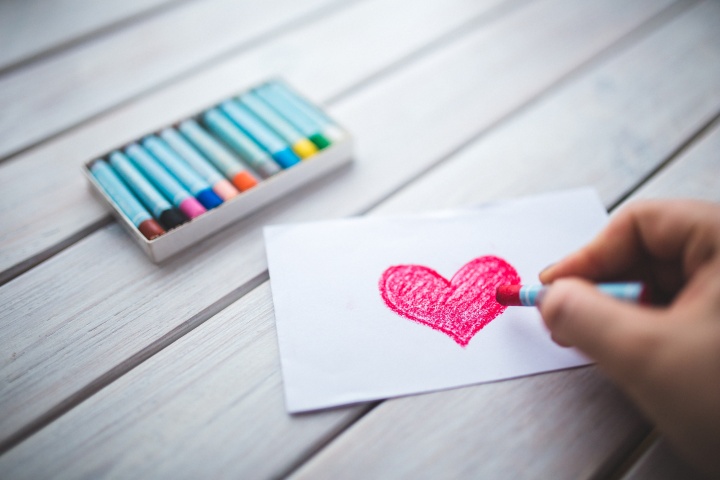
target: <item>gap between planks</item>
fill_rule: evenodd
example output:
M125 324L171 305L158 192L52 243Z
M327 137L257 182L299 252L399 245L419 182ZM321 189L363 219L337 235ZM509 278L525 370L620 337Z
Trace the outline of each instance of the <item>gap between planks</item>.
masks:
M140 20L143 20L157 16L184 4L199 0L169 0L165 2L120 18L76 36L70 36L56 45L46 48L0 67L0 75L7 74L36 62L40 62L44 60L81 44L116 32L136 23Z
M45 261L60 253L98 230L111 224L114 219L109 213L91 224L51 247L29 257L17 264L13 265L4 271L0 272L0 287Z
M267 280L267 272L265 271L234 291L222 298L138 353L94 381L86 388L73 395L75 406L91 395L133 368L195 328L234 301L232 298L239 299L246 293ZM591 61L586 62L558 81L554 83L547 89L543 90L532 100L522 107L512 112L497 122L484 129L480 134L472 136L469 142L462 144L467 145L498 125L525 108L529 104L534 103L537 98L544 95L560 83L564 83L570 77L596 63L598 59L606 57L608 48L593 57ZM673 8L671 7L665 11L644 24L635 31L641 30L658 17L666 14ZM613 44L628 43L628 38L635 38L632 32ZM452 154L443 156L435 165L439 165L458 151L454 150ZM415 178L418 178L435 167L432 167ZM330 436L324 444L329 443L334 437ZM81 393L88 394L83 399ZM377 204L366 210L374 208ZM362 413L357 419L362 418ZM61 411L57 416L62 415ZM372 409L368 409L365 413Z
M267 269L245 283L194 315L187 320L112 368L66 398L9 437L0 444L0 456L21 442L118 379L193 330L256 288L269 280L269 275Z
M627 202L655 177L659 173L673 163L698 144L711 132L720 125L720 111L694 132L653 169L636 183L609 208L609 212L615 211ZM618 480L624 477L638 461L644 456L660 437L656 429L652 429L638 441L626 449L624 455L620 452L606 463L591 479L595 480Z
M0 454L4 453L81 403L197 327L269 279L268 271L264 270L245 284L230 292L183 323L114 367L68 397L0 444ZM528 109L542 98L611 57L615 53L640 40L685 10L698 3L698 0L691 0L673 4L648 19L633 30L590 57L541 91L534 97L473 135L425 169L376 202L356 213L360 215L368 213L401 190L429 173L492 131ZM471 26L477 26L490 18L495 19L500 12L513 9L496 7L431 42L412 52L400 60L406 67L423 56L419 52L427 53L459 39L472 32ZM313 452L306 456L299 458L295 465L285 473L290 475L343 432L382 402L376 402L344 425L328 435ZM332 98L332 103L341 101L349 96L382 80L397 70L397 66L390 66L354 84ZM92 230L59 248L58 253L90 234ZM519 4L528 3L528 0L518 0ZM35 264L27 267L24 271L32 268ZM52 253L41 260L50 258Z
M616 52L642 38L699 2L694 1L686 3L673 4L650 19L640 26L583 63L533 98L471 137L424 170L359 214L368 213L406 187L440 167L443 163L480 140L484 136L529 108L547 94L559 88L581 74L586 70L610 57ZM624 444L618 450L591 478L595 480L616 480L622 478L647 451L660 436L655 429L650 428ZM664 159L624 193L607 209L610 214L626 202L655 176L696 145L720 124L720 112L718 112L684 140ZM282 477L289 477L326 446L331 443L331 439L326 441L303 459L299 459L292 468L283 473ZM354 418L345 428L349 428L382 403L382 401L373 404L371 408ZM339 430L335 436L339 436L343 432Z
M653 169L652 169L634 185L610 207L609 211L613 211L627 201L633 195L651 180L655 176L675 161L679 157L698 143L720 124L720 110L695 132L690 135L684 141Z
M650 449L660 437L660 434L653 428L633 449L629 451L625 458L616 465L614 469L605 471L603 476L597 476L593 477L593 480L621 480L631 469Z
M351 95L371 86L384 79L403 68L413 64L424 56L440 49L473 33L474 29L510 13L531 2L531 0L512 0L501 4L475 16L457 28L453 29L404 56L390 66L381 69L350 85L322 103L327 106L340 102ZM0 287L66 249L111 222L113 218L109 213L102 220L62 241L53 246L34 255L0 273ZM85 123L89 123L93 120L125 105L136 101L141 97L151 94L153 90L181 81L184 76L179 76L166 83L144 92L137 97L130 98L88 119L27 148L27 150L34 148L47 141L82 127ZM217 58L217 63L228 57L234 56L251 47L247 45L224 54L222 58ZM194 75L196 70L207 68L210 64L206 64L187 73L187 77ZM24 152L22 149L4 160L8 160ZM259 43L259 38L255 38L255 43Z
M472 18L463 24L421 47L399 59L391 65L361 79L322 102L329 106L355 94L400 70L411 65L423 57L438 51L442 48L460 40L464 37L473 33L477 28L503 17L530 3L532 0L508 0Z
M621 480L633 468L637 461L644 456L661 436L654 428L649 428L621 446L615 454L609 458L591 478L593 480ZM652 170L624 193L608 209L609 214L619 208L641 189L650 182L653 177L673 163L698 144L711 132L720 126L720 112L718 112L685 140ZM295 462L294 468L288 469L281 477L289 477L326 446L331 443L332 439L328 439L306 457ZM371 408L354 418L345 428L350 427L382 403L382 401L373 404ZM337 431L336 436L340 435L343 431ZM425 171L417 177L422 177ZM433 170L434 166L427 170Z
M590 478L594 480L618 480L625 477L637 463L654 446L660 435L654 428L650 427L648 429L638 433L635 437L624 443ZM710 134L720 126L720 113L718 113L691 134L647 175L631 187L615 202L608 208L608 212L613 212L641 190L645 186L650 183L656 175L682 158L684 154L699 144ZM366 411L362 416L358 416L353 423L357 422L371 411ZM303 466L304 462L298 460L296 470ZM305 458L305 462L309 461L316 452ZM295 471L286 472L287 476L291 476ZM378 402L373 409L382 403ZM323 444L328 445L329 441Z
M446 162L483 139L487 135L530 109L548 95L559 90L564 86L612 57L616 53L641 40L679 15L703 0L689 0L674 3L642 23L637 28L623 36L583 62L559 78L526 102L509 111L494 122L470 136L456 147L440 157L437 161L429 165L366 208L355 215L363 215L371 211L413 183L425 177ZM615 203L610 209L614 209ZM341 97L342 93L336 96Z
M538 95L499 118L497 121L468 138L457 147L442 156L435 162L366 208L355 214L360 215L367 213L412 183L428 174L448 160L481 139L489 132L530 108L547 94L560 89L564 85L623 49L627 46L639 40L684 11L696 4L701 0L687 0L672 4L647 20L636 28L573 69L543 90ZM425 56L459 40L473 32L478 27L508 14L529 3L531 0L513 0L494 7L401 58L396 62L350 85L322 103L327 106L331 106L387 78L400 69L411 65ZM113 219L108 213L104 220L78 233L0 273L0 287L64 250L106 225ZM76 129L100 116L149 94L155 90L176 82L168 81L125 101L82 122L45 139L41 143ZM216 58L218 61L250 48L247 45ZM190 76L202 68L207 68L209 63L186 74ZM173 80L180 80L187 75L182 75ZM37 144L27 148L36 148ZM23 152L19 151L14 156Z
M383 402L381 401L369 402L354 415L349 417L347 421L340 424L335 428L331 430L319 441L303 456L298 457L296 461L292 463L283 471L279 472L275 478L282 479L289 477L295 471L301 467L308 459L313 457L331 443L341 434L366 415L372 412L378 406ZM311 415L315 412L307 412L293 415Z
M229 58L252 48L275 36L300 29L322 20L325 17L362 1L362 0L337 1L327 4L300 15L255 36L242 41L237 45L197 63L192 67L178 73L171 78L163 80L152 86L133 93L112 106L95 112L72 124L58 129L47 135L41 141L32 141L21 147L13 149L0 157L0 163L10 160L46 142L57 138L80 127L84 126L101 117L120 108L189 77ZM183 0L187 2L192 0Z

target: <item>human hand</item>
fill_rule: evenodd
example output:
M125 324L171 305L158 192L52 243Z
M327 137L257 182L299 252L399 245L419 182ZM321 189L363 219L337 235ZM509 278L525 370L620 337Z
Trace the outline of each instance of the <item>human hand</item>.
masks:
M702 201L639 201L621 210L590 244L541 272L540 281L553 284L540 305L540 311L555 341L563 346L575 346L597 362L598 367L633 399L681 455L707 473L720 474L720 205ZM643 280L663 306L644 306L618 301L599 292L589 281Z

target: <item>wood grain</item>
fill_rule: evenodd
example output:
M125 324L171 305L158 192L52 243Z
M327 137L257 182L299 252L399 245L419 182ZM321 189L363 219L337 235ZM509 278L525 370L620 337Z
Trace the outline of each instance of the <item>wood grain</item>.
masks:
M510 475L514 478L585 478L609 473L647 429L642 420L617 392L589 368L458 390L452 395L441 394L386 401L363 418L305 465L294 478L372 477L395 478L429 478L474 476L494 478ZM480 200L486 194L469 188L458 194L464 178L477 178L496 157L480 155L483 147L511 132L516 144L505 144L505 158L514 158L528 147L517 139L531 137L558 139L569 127L562 115L547 115L581 105L583 110L595 111L608 105L604 95L586 96L580 101L576 94L601 79L616 79L615 99L628 94L627 101L614 102L618 115L604 114L602 121L576 114L573 132L586 132L565 148L565 165L557 161L553 173L570 167L582 178L595 171L591 185L615 185L615 195L625 194L627 170L634 168L629 158L623 158L623 169L612 166L616 159L586 161L575 167L577 157L586 152L606 149L618 143L617 136L601 134L614 131L644 110L644 98L654 99L658 89L674 96L691 88L666 89L669 75L680 80L683 74L671 75L691 53L699 50L691 79L699 78L706 52L714 47L720 55L720 37L714 26L720 17L718 4L703 4L660 30L586 77L567 87L479 143L474 153L474 167L466 162L463 169L457 169L454 162L466 160L462 154L401 192L402 199L377 208L380 212L418 209L412 199L423 200L423 209L447 202L444 195L427 195L441 185L451 186L459 204ZM654 119L646 121L636 139L644 145L643 151L653 152L658 164L688 132L676 127L674 140L648 134L648 127L668 135L667 125L685 125L676 115L688 113L688 106L675 110L672 102L664 102L668 110L656 106ZM506 163L513 188L530 185L541 190L558 186L553 175L531 175ZM691 192L708 170L687 168L696 174L668 176L678 192ZM654 72L647 71L648 64L640 61L658 48L671 53L670 43L680 46L682 37L689 42L654 65ZM555 151L554 142L534 145L534 157L547 166ZM705 164L717 171L717 155L708 162L702 152L714 147L712 134L697 148ZM497 390L504 384L526 390L509 393ZM718 78L715 72L708 79L704 99ZM639 165L649 165L651 157L631 156ZM603 193L607 204L616 202L607 186ZM699 120L708 117L702 107L695 112ZM700 105L689 92L688 105ZM557 388L544 398L542 388ZM657 79L654 87L646 81L651 76ZM711 96L716 113L720 104ZM526 452L537 452L532 458Z
M624 480L674 480L678 479L689 480L707 480L710 478L703 475L683 460L678 457L665 440L661 439L656 441L642 457L637 462L622 478Z
M148 99L132 103L82 128L66 134L0 165L0 284L96 228L107 216L105 210L90 194L79 170L82 163L157 128L164 126L237 92L246 85L280 74L305 93L320 100L330 98L358 83L377 75L415 52L422 51L468 23L472 26L500 4L500 0L469 2L465 0L418 2L406 0L375 1L354 5L323 20L274 38L233 56L220 64L163 89ZM364 35L358 36L352 27L362 24ZM646 2L638 2L652 12L653 8ZM405 28L398 29L398 17Z
M538 3L487 25L481 25L475 32L341 101L330 111L359 138L355 165L296 194L187 251L163 266L152 265L117 226L106 227L0 288L0 302L7 307L0 313L0 336L5 353L0 370L7 381L0 391L0 406L9 414L0 419L0 430L6 439L167 333L189 322L202 322L205 308L237 291L266 268L261 233L263 224L342 216L366 210L436 162L448 151L543 91L556 80L647 18L647 1L629 2L618 0L599 4L568 0L553 0ZM531 60L552 54L555 59L548 64ZM483 78L483 89L477 89L477 76ZM455 115L436 115L451 108ZM433 142L418 142L417 138L433 138ZM504 52L497 51L501 45L512 45ZM411 116L406 105L413 105Z
M609 207L615 200L632 191L639 179L650 173L673 153L675 149L720 112L720 31L711 26L710 21L717 21L716 3L700 5L677 21L664 26L626 52L607 61L606 67L545 97L529 112L516 120L498 126L489 137L466 146L450 161L418 181L419 185L452 186L439 195L428 197L422 188L402 190L382 206L380 210L389 213L451 207L465 203L477 203L504 197L593 184ZM662 48L662 59L644 52ZM551 120L554 131L536 127ZM717 183L717 175L706 179L710 188ZM617 177L606 176L608 170L619 172ZM475 182L459 181L466 177L474 178ZM544 178L543 184L533 182L534 178ZM659 189L670 188L669 182ZM668 43L668 36L677 39ZM710 20L701 19L705 13Z
M3 47L0 51L0 72L21 62L25 62L48 51L55 51L112 27L171 3L175 0L107 0L100 2L89 0L55 0L51 2L40 0L6 0L0 3L0 43Z
M32 281L40 283L51 275L61 275L57 282L70 277L70 272L63 273L59 268L74 264L86 256L98 260L98 252L109 250L116 252L114 259L104 259L100 265L90 265L88 274L96 276L85 281L94 288L93 298L103 300L102 310L87 303L72 311L70 306L82 299L79 293L65 300L64 315L76 314L73 326L59 317L55 324L79 340L87 337L77 323L84 322L89 331L99 335L106 335L105 329L115 328L114 337L123 337L125 343L113 343L114 339L106 339L104 346L94 340L86 346L96 353L103 352L103 361L113 364L108 357L123 349L125 353L132 352L127 343L141 344L136 336L148 338L157 333L149 328L166 328L172 324L167 317L172 316L187 318L193 311L193 304L207 305L212 297L200 287L214 281L217 290L214 294L222 293L225 281L240 281L245 274L263 263L257 257L262 255L258 230L263 223L336 216L352 210L359 211L375 198L383 199L382 195L393 183L383 184L380 174L372 171L393 174L394 168L403 169L403 174L393 178L395 182L408 178L408 164L401 159L411 158L427 169L443 151L456 145L468 136L473 137L488 125L488 119L477 120L476 102L481 102L464 91L458 92L464 100L472 100L468 109L462 108L463 102L438 101L427 87L411 91L407 87L414 78L421 78L428 64L452 78L456 78L466 68L475 69L478 65L464 66L472 58L481 58L484 50L469 41L463 51L451 51L452 55L441 52L437 56L408 69L339 103L332 109L333 113L341 117L359 137L367 139L367 143L361 145L356 164L348 171L315 185L284 203L274 207L228 231L228 237L212 239L175 262L161 268L151 268L147 262L141 263L141 254L138 250L135 257L127 255L130 247L122 247L122 241L127 241L116 226L104 229L48 262L7 285L19 282L14 291L25 297L32 288L26 282ZM356 472L371 476L371 472L382 471L388 476L405 472L427 474L440 472L482 472L482 459L497 471L514 472L526 467L534 478L546 472L568 472L565 477L577 478L577 473L591 475L608 458L624 451L625 447L645 431L646 426L623 398L590 369L579 369L552 375L542 376L423 396L394 400L384 403L341 437L340 442L347 446L345 438L350 437L360 430L365 433L354 438L364 446L375 443L385 446L384 450L374 447L359 453L359 457L368 460L368 464L358 463L360 470L351 470L341 465L345 449L338 449L335 443L310 463L305 474L314 473L320 476L346 476ZM195 465L211 462L208 455L218 455L213 449L203 450L196 438L213 443L213 437L228 438L229 432L242 431L243 427L261 421L261 406L267 404L277 405L280 397L280 384L268 390L249 413L233 413L226 417L222 399L209 401L207 408L218 416L203 413L204 420L194 423L187 429L181 425L173 431L179 435L160 448L152 448L146 456L135 448L126 454L118 454L122 445L132 446L149 439L164 439L162 421L148 422L148 418L173 418L173 413L203 402L193 400L207 390L202 378L217 375L219 385L240 374L234 363L226 369L216 365L215 360L199 367L195 381L183 385L182 393L178 393L178 384L171 381L172 374L148 378L147 383L153 385L151 391L141 384L146 375L151 375L154 369L179 363L178 369L189 368L197 362L191 355L185 363L184 356L198 348L202 351L217 342L217 355L234 359L234 348L225 343L221 336L208 340L208 332L221 330L215 327L218 316L209 320L180 341L185 348L175 350L173 345L111 385L8 453L0 459L0 471L8 471L19 475L25 472L41 473L50 467L31 463L31 459L52 451L53 458L67 459L59 466L57 471L81 473L88 471L84 464L99 465L119 476L128 473L160 471L168 475L181 473ZM654 36L622 53L618 62L607 62L582 75L573 85L603 75L617 74L616 70L631 69L636 62L623 61L623 57L643 57L659 48L676 41L675 35L684 34L688 23L699 31L695 40L701 40L714 19L710 12L701 10L691 12ZM383 132L387 125L398 124L407 110L400 107L408 104L417 105L419 109L440 110L449 103L454 106L459 117L457 126L473 121L475 130L467 128L441 145L433 147L427 145L413 146L411 140L428 136L432 130L421 128L416 124L425 125L422 120L416 120L414 125L395 129L398 138ZM269 444L277 438L281 438L285 427L278 427L274 434L261 437L252 436L233 446L235 453L262 441ZM535 117L537 123L532 128L548 134L565 125L561 118L556 125L550 117ZM409 185L408 190L419 189L426 197L435 197L440 204L443 200L437 194L438 184L425 184L420 180ZM228 476L234 476L235 470L246 472L240 459L231 465L224 463L228 452L221 452L219 462ZM257 359L258 373L277 374L277 365L267 361L264 353L252 353L266 360ZM436 435L438 440L444 431L447 435L446 440L460 438L468 444L452 449L445 448L450 442L429 443L429 436ZM292 465L273 448L266 448L264 452L266 462L276 461L284 465ZM625 171L610 168L602 170L599 184L624 175ZM381 120L375 114L380 106L392 100L400 106L388 109L392 114ZM131 411L136 399L140 399L140 409L146 414L141 418L129 418L123 411ZM671 57L665 61L659 60L653 64L657 78L673 63ZM83 359L83 354L73 356L73 360L84 365L75 375L82 375L95 366ZM565 166L573 165L578 154L585 150L585 144L579 141L573 155L567 155ZM54 382L47 377L59 375L66 381L75 381L64 374L71 362L63 358L66 363L64 372L46 372L47 386ZM120 298L123 288L133 288L131 293L145 305L131 305L130 297ZM661 117L678 115L674 106L670 105L665 109L659 106L656 114ZM584 435L596 443L591 448L582 449L574 444ZM566 100L559 91L550 101L570 104L577 98L571 95ZM480 425L485 421L486 428L467 428L476 424L456 415L458 411L465 413ZM123 283L115 288L101 278L100 271ZM260 298L265 306L254 305L247 311L256 312L269 308L269 298ZM550 176L537 176L524 181L547 182L548 187L554 185ZM461 457L470 464L454 464L449 467L442 460ZM116 317L99 324L96 316L115 311ZM539 102L516 120L521 123L525 117L543 106L545 102ZM537 456L516 456L512 452L526 453L535 447L544 454ZM258 245L259 251L240 254L237 247ZM589 121L585 127L577 126L578 131L592 131L600 124ZM605 119L609 130L615 122L623 121L617 116L608 115ZM431 462L438 462L437 470L424 469L418 462ZM250 302L253 297L248 296L239 300L232 308L243 309L244 302ZM418 457L416 445L427 446L427 456ZM452 157L447 162L431 171L432 176L454 161L456 157ZM27 298L21 298L16 308L29 308ZM498 131L494 131L486 137L478 137L478 143L489 141ZM578 455L576 459L561 455L563 448ZM487 449L471 448L474 442L484 441ZM368 192L369 186L380 182L384 188ZM302 417L309 425L313 425L315 414ZM501 44L502 36L498 36L486 49ZM387 422L375 422L376 412L380 412ZM497 418L508 418L507 424L499 428ZM685 120L691 120L698 112L690 109ZM508 19L507 29L513 30L519 26ZM570 2L556 2L566 12ZM510 170L508 175L523 175L522 170ZM680 77L676 87L679 91L686 80ZM132 274L135 266L144 266L145 270ZM61 296L57 294L46 303L56 303ZM66 386L54 383L53 393ZM537 19L538 12L534 11L526 20ZM185 441L196 448L181 449ZM323 435L311 436L306 441L316 441ZM315 444L305 446L305 453L311 452ZM625 94L632 96L638 93L628 88ZM248 370L257 364L247 359ZM579 43L582 35L573 41L574 49ZM533 45L539 44L538 38L529 38ZM119 408L127 402L131 404L128 410ZM48 353L53 349L46 344L42 349ZM112 435L104 436L105 428L112 430ZM577 19L567 18L562 21L577 23ZM448 88L441 81L435 88ZM337 424L320 428L337 429ZM31 318L36 315L30 315L29 324L38 323ZM524 48L528 55L539 54ZM295 452L297 461L304 454ZM222 416L227 422L213 420ZM97 455L97 459L89 460L89 455ZM598 15L593 15L592 22L598 21ZM69 331L74 328L80 329L76 334ZM341 414L340 423L348 421ZM591 169L594 165L585 163L586 168ZM503 455L495 455L501 447ZM355 184L358 175L363 181ZM447 184L447 189L454 188L454 184ZM340 456L333 461L333 452ZM158 365L151 362L160 357ZM146 317L152 319L152 323L144 321ZM599 430L597 435L590 433L595 429ZM172 279L162 277L171 273ZM439 407L433 411L428 405ZM183 455L176 455L179 447ZM106 470L92 470L99 474ZM465 204L469 199L458 199ZM434 207L430 201L426 208ZM552 148L549 142L544 148ZM386 418L384 411L391 412ZM578 30L587 33L587 28ZM81 458L73 461L74 455ZM391 471L390 467L400 468Z
M631 199L670 198L690 198L720 202L720 124L716 121L705 134L669 163L637 191L633 193Z
M0 121L0 157L4 157L53 135L131 98L187 73L220 56L253 42L264 35L323 16L321 11L332 6L332 0L308 0L301 2L289 0L267 0L260 9L254 1L208 0L184 3L160 15L143 18L124 28L8 73L0 78L0 107L4 111ZM23 97L23 102L14 101Z
M599 460L624 446L632 439L639 440L647 427L623 397L590 367L542 375L431 394L386 401L361 419L315 457L291 478L337 478L341 471L343 478L587 478L597 472Z
M370 444L379 443L371 453L383 456L374 460L365 455L356 461L363 462L362 473L367 476L410 476L422 478L440 474L447 477L471 477L492 472L514 472L513 478L536 478L550 474L550 478L575 478L592 476L597 465L587 454L614 441L620 443L619 433L630 431L635 439L644 430L643 424L616 390L590 368L505 382L513 392L498 392L495 384L459 390L448 398L445 392L417 398L391 400L380 406L319 455L331 457L347 471L352 471L355 454ZM641 198L693 198L720 202L720 190L716 173L720 167L720 126L716 125L631 196L628 202ZM626 480L653 479L704 478L673 452L663 439L653 445L622 478ZM303 478L306 473L316 478L329 478L334 471L323 462L318 465L311 464L296 477ZM541 473L524 452L537 452L558 449L558 455L544 455L536 461L543 464ZM386 440L387 427L390 423L399 433ZM556 388L546 400L540 397L550 385ZM497 420L519 416L520 420L500 423L499 434ZM429 421L423 421L419 427L412 424L427 417L427 412L433 412ZM510 471L502 458L513 460L514 465ZM551 447L536 444L550 438ZM526 404L515 403L520 396L526 396ZM419 451L427 453L430 458L411 454ZM551 409L564 405L553 413L544 408L549 404ZM399 441L405 445L396 450L392 445ZM546 471L556 461L556 471ZM450 433L442 422L450 421ZM458 410L463 412L461 421L456 418ZM509 450L517 442L517 451ZM500 415L499 408L509 409ZM582 397L592 391L590 399ZM410 466L397 466L406 461ZM503 455L494 454L500 448ZM603 418L594 417L599 411ZM584 424L577 431L579 421ZM438 414L439 406L444 416Z
M33 437L27 448L17 449L4 457L0 472L3 478L93 477L216 478L272 478L290 468L295 459L306 455L362 412L364 407L337 409L311 415L288 416L285 411L281 390L281 378L269 285L265 284L249 294L197 329L192 337L180 340L102 391L43 431L42 437ZM100 427L91 435L67 435L66 426L87 423ZM107 400L120 398L128 400L120 405ZM38 461L37 454L45 450L42 461Z
M720 202L720 126L717 121L704 134L676 157L664 168L633 194L628 200L667 198L691 198L716 202ZM652 445L636 462L622 478L626 480L663 480L678 479L697 480L706 478L673 451L667 441L661 438L655 441Z

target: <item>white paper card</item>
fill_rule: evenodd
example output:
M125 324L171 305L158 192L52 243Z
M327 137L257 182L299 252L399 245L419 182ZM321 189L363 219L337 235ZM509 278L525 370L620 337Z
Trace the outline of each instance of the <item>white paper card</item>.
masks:
M465 278L467 285L447 284L469 261L484 258L463 273L502 259L513 267L523 284L536 284L538 271L588 242L607 222L606 210L593 190L584 189L520 199L471 210L400 217L373 217L265 227L265 237L284 382L287 410L296 412L493 381L587 364L588 360L574 350L554 345L535 307L509 307L475 333L463 347L462 340L441 329L459 328L467 337L468 313L488 316L490 302L478 307L469 296L478 283L496 281L492 270ZM420 317L437 321L433 326L419 322ZM434 279L429 269L448 280ZM506 269L496 275L509 275Z

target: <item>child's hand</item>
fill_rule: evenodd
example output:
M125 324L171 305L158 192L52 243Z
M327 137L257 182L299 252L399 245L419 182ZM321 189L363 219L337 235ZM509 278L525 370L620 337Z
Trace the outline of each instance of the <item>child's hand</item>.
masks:
M603 371L631 396L682 455L707 472L720 473L720 205L693 201L647 201L634 204L622 210L590 244L542 272L539 279L544 283L553 283L539 308L555 342L567 346L575 346L594 359ZM644 280L667 306L651 307L624 303L599 293L588 281Z

